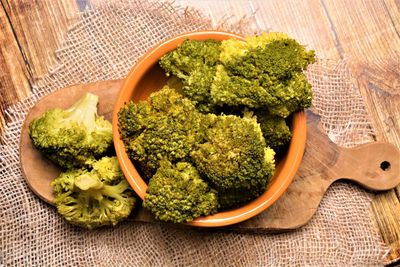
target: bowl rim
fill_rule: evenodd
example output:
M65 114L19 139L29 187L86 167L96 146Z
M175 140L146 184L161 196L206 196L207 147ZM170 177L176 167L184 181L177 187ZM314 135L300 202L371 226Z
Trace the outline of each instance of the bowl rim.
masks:
M298 111L293 114L291 129L292 129L292 136L287 153L280 162L265 192L254 200L238 208L230 210L219 212L213 215L200 217L190 222L184 223L188 225L202 227L215 227L226 226L244 221L259 214L274 203L286 190L293 180L302 160L305 148L306 140L306 113L303 111ZM241 40L245 40L243 36L233 33L218 31L192 31L194 32L185 33L178 35L156 45L141 57L129 72L122 85L117 97L114 107L112 119L113 137L114 145L117 157L127 181L139 197L143 200L146 194L147 185L141 177L136 168L129 158L126 152L118 130L118 113L125 103L129 101L136 86L146 72L156 64L161 56L173 50L186 39L194 39L201 40L214 39L221 40L233 38Z

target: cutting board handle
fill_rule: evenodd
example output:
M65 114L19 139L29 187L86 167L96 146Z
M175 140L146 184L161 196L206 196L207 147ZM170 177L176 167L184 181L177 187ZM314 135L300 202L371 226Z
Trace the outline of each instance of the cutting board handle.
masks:
M336 163L331 170L331 175L332 181L344 178L350 179L371 190L388 190L400 183L400 151L393 145L388 143L378 142L361 145L354 148L340 148L340 153L338 153L338 157Z

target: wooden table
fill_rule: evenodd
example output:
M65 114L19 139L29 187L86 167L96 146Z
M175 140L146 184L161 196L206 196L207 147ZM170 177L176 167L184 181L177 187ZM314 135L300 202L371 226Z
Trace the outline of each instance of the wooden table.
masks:
M377 132L376 139L393 143L400 148L400 0L266 0L222 0L176 0L176 4L196 6L216 22L229 18L223 14L234 14L238 18L251 15L258 26L288 33L317 51L318 55L332 59L347 59L358 86L365 100L375 128ZM90 8L102 0L68 0L64 1L42 0L35 1L25 0L0 0L0 132L2 132L7 119L4 112L5 108L29 95L32 89L32 85L56 63L54 52L67 33L68 28L79 20L79 12ZM391 249L386 261L393 261L400 259L400 185L396 189L385 193L377 194L371 207L371 218L379 229L383 239Z

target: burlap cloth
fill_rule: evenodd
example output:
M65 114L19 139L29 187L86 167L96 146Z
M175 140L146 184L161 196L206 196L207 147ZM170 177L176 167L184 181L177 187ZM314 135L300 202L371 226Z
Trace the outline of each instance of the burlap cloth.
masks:
M117 227L88 231L76 228L65 223L52 207L40 200L30 191L21 175L18 156L19 138L22 122L29 109L43 96L54 90L70 85L124 77L131 67L144 52L160 41L177 34L198 29L209 29L213 27L208 19L196 11L175 7L171 4L153 4L135 1L123 2L100 6L82 14L80 22L69 31L65 41L56 53L60 64L37 82L30 97L7 110L8 121L0 148L0 265L13 266L215 266L368 266L381 265L386 250L378 234L374 231L368 211L372 194L351 183L339 182L330 187L313 219L305 226L297 231L281 234L250 234L203 230L177 229L161 224L145 224L126 221ZM313 86L314 94L313 109L319 114L330 138L339 145L350 146L370 141L373 131L360 94L353 84L345 62L335 62L320 59L307 73ZM254 30L242 20L239 24L223 26L245 34Z

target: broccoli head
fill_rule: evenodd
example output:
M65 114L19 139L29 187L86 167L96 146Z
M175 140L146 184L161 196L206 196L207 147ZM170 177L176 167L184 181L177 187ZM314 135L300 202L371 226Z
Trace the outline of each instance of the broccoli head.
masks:
M131 102L126 105L120 113L119 120L121 134L126 136L124 140L126 149L129 157L140 165L143 172L148 178L152 176L159 166L160 159L165 158L173 162L185 160L195 145L204 138L204 131L202 127L203 115L197 111L195 107L191 101L168 87L165 87L161 90L150 95L149 103L136 104ZM132 126L136 129L142 129L131 135L127 134L127 125L136 125L140 126ZM137 110L146 110L146 112L137 114ZM139 105L146 105L148 108L139 108ZM129 117L124 115L129 113Z
M148 187L147 194L144 199L143 206L154 214L157 219L169 222L179 223L184 222L189 222L198 217L213 214L217 212L218 204L216 192L209 187L207 183L203 181L195 167L186 162L180 162L173 164L168 161L162 161L160 167L155 174L150 180Z
M112 129L111 123L104 119L104 117L97 115L98 96L88 93L86 93L81 99L68 109L53 108L47 111L40 117L33 120L29 126L29 134L35 147L51 160L66 169L83 166L87 160L93 160L102 156L112 145Z
M58 212L69 222L78 226L90 229L102 226L111 225L115 225L128 217L132 210L136 201L132 190L124 177L119 165L116 157L104 157L101 159L90 163L91 170L83 169L72 169L60 174L51 184L54 187L55 203Z
M222 42L221 49L222 51L220 56L222 64L233 74L242 76L248 79L257 78L261 75L268 75L272 79L285 79L289 78L293 72L300 72L307 68L307 66L315 61L314 55L314 51L308 51L294 39L283 33L265 33L260 36L252 36L247 38L245 43L239 40L231 39Z
M214 188L220 191L235 189L243 189L252 190L260 188L265 189L267 182L274 172L274 151L267 147L259 125L254 118L242 118L232 115L223 115L221 116L216 116L215 124L208 129L205 143L199 144L197 150L192 151L191 155L192 159L200 173L206 177Z
M257 119L257 122L260 124L261 130L266 141L267 145L276 150L284 146L290 141L291 137L291 132L287 124L285 119L281 117L272 115L266 110L256 110L254 113Z
M213 108L212 103L210 100L210 86L215 75L215 67L219 60L220 48L220 42L213 40L200 41L196 40L185 40L178 48L162 57L160 61L160 66L165 70L167 75L173 74L182 80L182 92L196 104L200 111L205 112L210 112Z
M247 38L245 42L237 40L232 40L223 41L221 47L220 62L223 63L217 66L215 77L211 86L211 98L215 105L241 106L253 108L261 108L268 107L270 113L285 118L293 112L310 106L312 94L311 87L302 71L306 69L309 64L315 62L314 51L308 51L296 41L281 33L271 33Z

